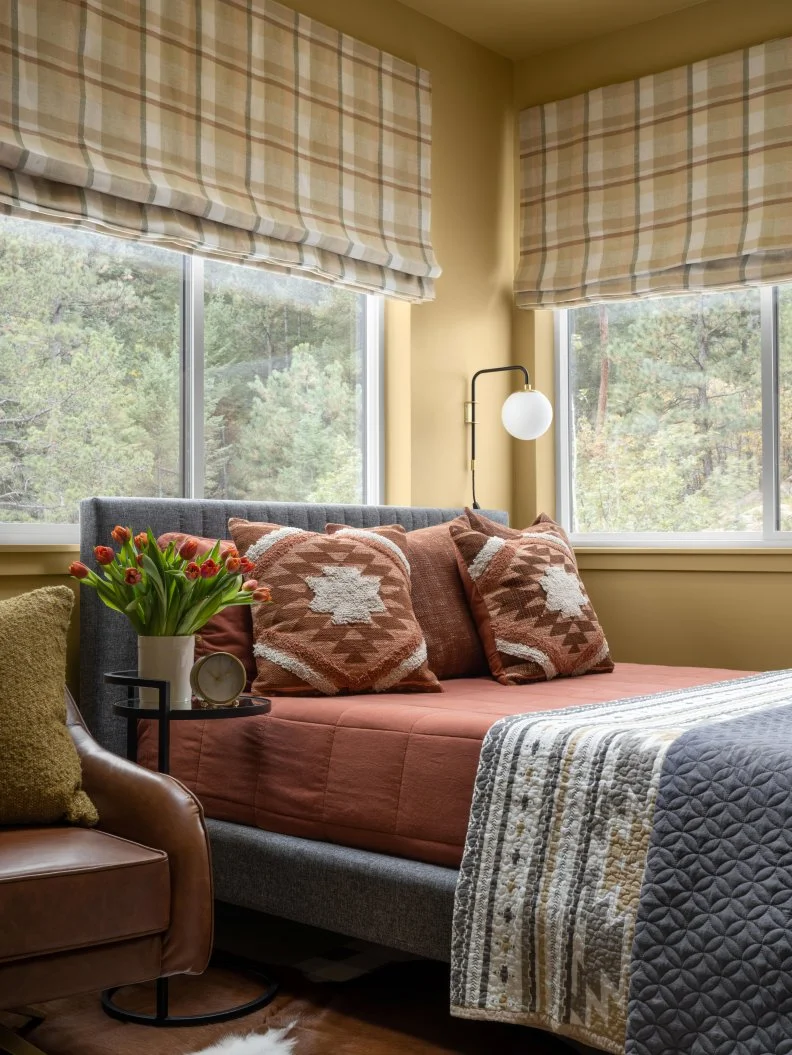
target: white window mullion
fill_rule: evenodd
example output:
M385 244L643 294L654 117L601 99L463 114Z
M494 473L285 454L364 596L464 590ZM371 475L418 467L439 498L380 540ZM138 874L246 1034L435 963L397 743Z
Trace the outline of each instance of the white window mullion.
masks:
M181 341L181 487L183 496L189 498L202 498L204 494L204 261L199 256L184 255L183 262Z
M763 535L766 541L773 541L779 529L780 504L779 495L779 428L778 345L778 287L763 287L760 291L761 345L762 371L762 482L763 504Z
M556 520L567 532L571 532L573 525L572 496L573 478L572 447L570 430L571 420L571 399L569 343L569 312L564 309L554 312L555 350L555 402L556 470Z

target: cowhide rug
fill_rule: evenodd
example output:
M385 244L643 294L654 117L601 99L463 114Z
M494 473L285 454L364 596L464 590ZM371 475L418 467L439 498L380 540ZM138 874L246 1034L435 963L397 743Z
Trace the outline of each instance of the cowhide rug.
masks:
M283 1029L273 1029L264 1034L249 1034L245 1036L231 1036L207 1048L202 1049L194 1055L292 1055L297 1040L288 1036L292 1028L291 1024Z

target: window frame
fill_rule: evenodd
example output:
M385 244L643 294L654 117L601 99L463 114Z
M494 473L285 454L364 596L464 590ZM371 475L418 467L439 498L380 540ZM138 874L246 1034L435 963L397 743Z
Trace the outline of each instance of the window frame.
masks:
M792 531L780 531L779 398L779 340L778 285L759 288L762 407L762 493L763 527L761 532L573 532L572 527L574 482L573 445L573 404L570 380L569 308L554 311L556 511L558 521L568 533L574 546L582 548L663 549L697 550L792 549Z
M180 314L180 494L181 498L200 499L204 496L204 260L201 256L181 253L182 271ZM363 505L382 504L384 482L384 296L364 293L365 315L361 329L364 337L362 383ZM74 545L80 543L80 525L65 523L13 523L0 521L0 545L21 547Z

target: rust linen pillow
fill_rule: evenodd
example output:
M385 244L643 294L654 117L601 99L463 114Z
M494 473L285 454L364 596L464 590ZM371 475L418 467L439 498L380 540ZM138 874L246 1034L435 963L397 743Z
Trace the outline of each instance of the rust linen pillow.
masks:
M220 612L207 622L196 636L195 655L196 660L211 652L226 651L237 657L245 666L248 689L256 676L256 662L253 653L253 628L250 606L234 605ZM210 552L218 540L201 537L179 532L169 532L160 536L156 542L164 550L171 541L179 545L188 538L194 538L198 543L198 554L203 555ZM236 548L232 540L221 540L221 553L225 555Z
M411 603L409 563L403 550L404 532L380 527L377 532L350 528L328 535L280 525L233 519L228 524L238 550L254 562L253 576L271 588L273 603L252 606L257 674L253 687L254 693L292 696L391 691L442 692L442 688L428 665L426 643Z
M489 536L494 536L506 539L519 538L527 532L542 531L542 525L549 525L549 530L561 536L569 547L572 558L576 562L573 551L565 531L550 517L544 513L540 513L530 527L523 530L519 530L492 520L474 509L466 508L465 514L468 524L471 528Z
M456 550L450 534L450 524L468 526L467 517L461 516L452 521L407 532L402 543L411 567L411 587L413 608L426 640L429 667L440 680L464 677L474 677L489 673L486 657L470 610L457 563ZM342 529L344 525L328 524L326 530L331 533Z
M459 564L492 673L502 684L521 684L564 676L611 672L613 665L607 643L578 573L572 548L564 531L547 517L509 538L455 525L450 530L457 549Z

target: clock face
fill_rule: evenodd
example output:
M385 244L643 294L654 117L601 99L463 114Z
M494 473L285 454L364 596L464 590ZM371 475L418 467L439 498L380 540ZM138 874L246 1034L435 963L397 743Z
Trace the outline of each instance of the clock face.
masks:
M246 683L246 673L243 665L232 653L218 652L205 656L196 663L193 669L191 679L193 689L198 696L211 703L227 703L233 701L244 691Z

